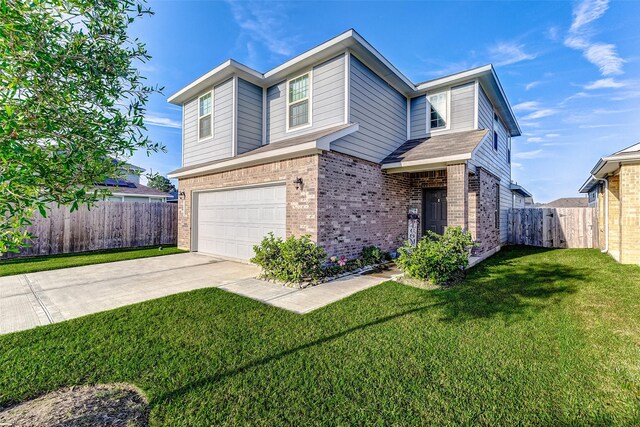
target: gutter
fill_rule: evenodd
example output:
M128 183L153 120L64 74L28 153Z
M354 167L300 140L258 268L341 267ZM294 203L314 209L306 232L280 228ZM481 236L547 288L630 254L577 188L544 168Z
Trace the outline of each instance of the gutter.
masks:
M604 253L608 252L609 238L609 214L608 207L609 209L608 184L608 180L602 178L598 178L593 175L592 174L592 178L600 182L604 182L605 196L604 216L605 226L605 247L600 252Z

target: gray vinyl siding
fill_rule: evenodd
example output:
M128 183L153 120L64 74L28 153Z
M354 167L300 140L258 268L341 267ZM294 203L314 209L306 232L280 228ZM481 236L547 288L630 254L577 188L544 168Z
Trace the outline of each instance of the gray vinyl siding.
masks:
M184 111L184 135L183 158L183 166L193 165L219 159L231 157L232 153L232 124L233 102L233 80L229 79L214 88L213 99L213 136L198 142L198 96L183 105ZM208 92L204 90L199 96Z
M424 95L410 99L410 139L426 137L427 133L427 128L426 95Z
M469 83L451 88L451 107L450 111L451 117L451 125L450 129L453 131L464 131L474 129L474 122L475 86L475 82L471 82Z
M262 95L263 89L258 86L239 78L238 83L237 129L237 153L241 154L259 147L262 145L262 112L263 108Z
M493 115L493 107L490 101L481 86L479 86L479 102L478 127L481 129L492 129Z
M311 126L298 130L286 131L286 80L267 88L267 142L274 142L289 137L344 123L345 99L345 57L344 54L313 67L312 80L312 109Z
M489 129L490 131L480 144L474 153L470 163L473 167L482 167L500 178L500 239L501 243L506 243L507 239L507 213L512 204L512 194L510 189L511 177L511 166L507 160L508 138L507 132L502 122L498 122L496 129L498 136L498 150L493 150L493 112L489 117L488 113L492 107L485 95L483 100L483 95L480 90L480 104L479 127ZM485 117L481 121L480 117Z
M406 141L407 117L406 98L354 57L351 55L350 74L350 122L359 124L359 131L336 141L330 146L333 150L375 162L379 162L399 146Z

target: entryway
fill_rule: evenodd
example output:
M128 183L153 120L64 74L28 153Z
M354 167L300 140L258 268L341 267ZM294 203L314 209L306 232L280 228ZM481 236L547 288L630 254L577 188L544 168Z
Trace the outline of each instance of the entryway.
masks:
M438 234L442 235L447 225L447 188L443 189L423 189L422 206L422 236L429 230Z

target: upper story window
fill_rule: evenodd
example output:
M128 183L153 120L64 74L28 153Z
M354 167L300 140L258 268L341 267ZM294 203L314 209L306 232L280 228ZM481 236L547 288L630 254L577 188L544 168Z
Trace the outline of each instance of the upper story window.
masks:
M510 165L511 163L511 137L508 137L507 155L507 161Z
M311 111L310 105L311 97L310 72L288 81L287 90L287 117L288 129L291 129L310 125L311 121L310 115Z
M428 99L430 106L430 129L441 129L446 127L447 123L447 96L446 92L430 95Z
M493 135L493 149L497 151L498 150L499 142L498 130L499 126L499 121L498 117L496 113L494 113Z
M198 135L199 139L207 138L212 136L212 96L211 92L199 97L199 120Z

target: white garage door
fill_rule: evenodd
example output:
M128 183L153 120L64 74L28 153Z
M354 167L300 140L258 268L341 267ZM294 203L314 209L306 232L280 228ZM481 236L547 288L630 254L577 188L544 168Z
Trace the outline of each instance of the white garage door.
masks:
M286 211L286 193L285 184L198 193L196 200L196 216L197 226L194 238L196 245L195 250L201 252L246 260L250 259L254 255L253 245L258 244L268 232L272 232L279 237L285 237Z

